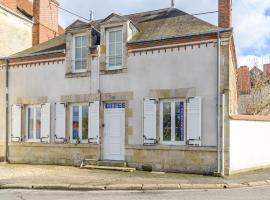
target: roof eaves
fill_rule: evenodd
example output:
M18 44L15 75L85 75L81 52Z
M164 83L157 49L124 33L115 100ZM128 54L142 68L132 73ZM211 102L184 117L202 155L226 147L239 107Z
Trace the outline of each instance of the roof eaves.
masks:
M34 24L34 22L22 14L21 14L10 9L2 5L0 5L0 9L1 8L7 12L12 14L16 16L17 17L18 17L23 20L28 21L26 22L30 23Z
M49 51L36 53L28 54L17 55L16 57L16 55L7 57L0 58L1 59L5 60L6 59L22 58L27 57L39 56L44 55L58 53L65 53L65 49L61 50Z
M219 28L219 29L211 31L201 32L192 33L188 34L177 35L171 36L163 36L155 38L147 39L137 40L128 42L128 44L135 44L139 43L152 42L162 40L172 39L181 38L186 38L195 36L206 35L216 33L230 32L233 31L233 28L224 29Z

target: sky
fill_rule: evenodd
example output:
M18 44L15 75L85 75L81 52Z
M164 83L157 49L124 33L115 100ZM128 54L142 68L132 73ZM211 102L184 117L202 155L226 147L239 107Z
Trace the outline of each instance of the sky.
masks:
M248 65L250 68L256 65L260 67L265 63L270 63L270 0L233 0L233 17L234 35L239 66L244 65ZM106 17L112 13L127 14L170 7L171 0L77 0L73 1L69 0L60 0L60 6L73 12L85 18L90 18L90 11L93 10L93 15L94 19L100 19ZM176 9L177 8L191 14L218 10L218 0L175 0ZM60 23L65 27L79 18L60 10ZM203 15L200 18L217 26L218 20L218 13Z

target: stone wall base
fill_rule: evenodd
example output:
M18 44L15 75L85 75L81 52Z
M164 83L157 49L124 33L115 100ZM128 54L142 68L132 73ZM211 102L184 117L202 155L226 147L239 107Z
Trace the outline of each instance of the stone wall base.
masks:
M126 154L127 162L130 167L136 167L137 169L158 171L169 172L182 172L186 173L207 174L214 174L217 170L217 155L216 148L208 147L198 147L168 148L159 146L153 147L134 146L126 148Z
M87 158L88 159L98 159L99 151L99 145L90 145L92 146L82 144L78 145L64 144L24 144L19 144L15 145L11 145L9 149L9 163L28 164L45 164L66 165L79 166L82 160Z

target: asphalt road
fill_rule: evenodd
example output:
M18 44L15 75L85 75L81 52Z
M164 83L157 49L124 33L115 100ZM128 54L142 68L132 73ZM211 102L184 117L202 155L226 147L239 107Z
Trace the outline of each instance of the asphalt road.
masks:
M270 187L258 187L256 188L235 189L227 190L202 190L192 191L188 190L184 191L161 191L139 192L127 192L115 191L111 192L107 191L103 192L89 192L55 191L45 191L23 190L0 190L0 200L145 200L198 200L261 200L270 200Z

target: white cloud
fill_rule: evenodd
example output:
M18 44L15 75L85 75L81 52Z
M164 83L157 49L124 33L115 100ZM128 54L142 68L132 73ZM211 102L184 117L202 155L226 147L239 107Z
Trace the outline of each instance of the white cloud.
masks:
M233 17L235 30L235 35L237 50L240 55L244 54L246 49L254 49L258 53L262 53L267 46L267 42L270 38L270 17L265 15L266 10L270 8L270 0L234 0L234 13Z
M262 69L263 69L263 64L270 63L270 52L269 54L261 55L263 56L248 55L242 56L238 56L238 60L239 66L243 66L245 65L251 67L249 68L256 66Z

